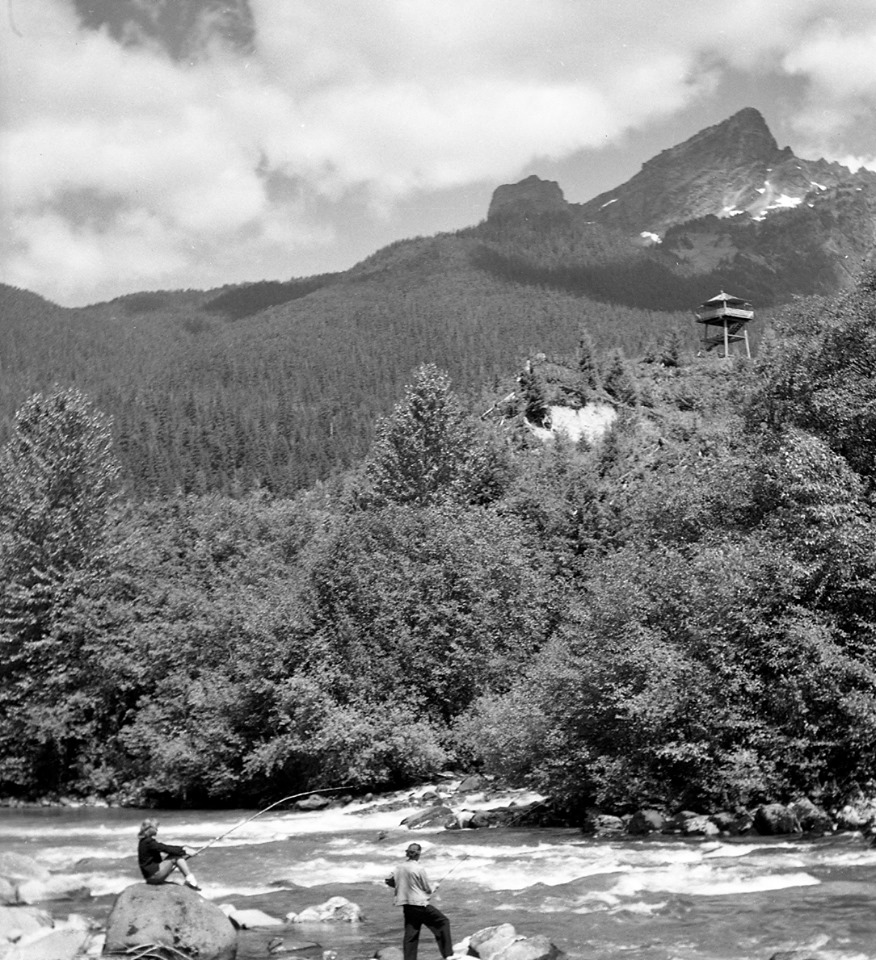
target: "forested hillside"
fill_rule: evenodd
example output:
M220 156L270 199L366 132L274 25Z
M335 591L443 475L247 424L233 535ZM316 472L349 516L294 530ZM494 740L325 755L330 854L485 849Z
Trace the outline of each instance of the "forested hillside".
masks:
M839 300L798 302L781 316L754 362L694 356L667 336L636 362L598 352L558 297L543 317L533 308L532 333L569 324L567 365L536 361L510 400L485 419L435 366L412 370L362 463L289 499L264 489L245 495L181 493L168 498L133 498L119 473L119 444L94 399L69 388L32 398L20 407L0 461L0 794L24 797L64 793L164 804L249 803L328 782L395 787L449 766L479 767L548 792L573 815L593 803L621 810L643 803L705 809L810 795L829 807L876 777L876 623L873 419L876 397L876 277L869 275ZM618 415L613 428L593 444L535 440L525 418L562 396L612 404ZM445 248L423 242L422 284L408 289L408 321L429 332L431 264ZM257 327L278 354L291 314L276 306ZM382 301L361 281L362 322L373 334ZM501 287L495 293L478 307L500 322ZM174 375L197 398L200 385L181 363ZM443 306L461 337L471 314ZM241 320L223 329L239 335L243 369L249 369ZM329 318L333 284L313 293ZM502 334L478 322L485 343Z
M400 243L375 254L347 274L210 291L139 294L80 310L64 310L26 292L0 287L0 357L9 357L0 388L0 441L8 439L13 412L34 390L59 386L79 386L112 418L115 444L133 494L138 497L182 491L240 494L258 488L287 496L352 465L368 451L376 420L388 412L414 367L432 361L450 372L461 393L479 392L482 384L513 374L531 352L571 353L583 324L600 349L621 348L633 357L668 328L676 328L693 344L697 335L689 313L671 314L598 302L580 294L497 277L477 266L478 240L448 235ZM700 300L717 292L707 288Z

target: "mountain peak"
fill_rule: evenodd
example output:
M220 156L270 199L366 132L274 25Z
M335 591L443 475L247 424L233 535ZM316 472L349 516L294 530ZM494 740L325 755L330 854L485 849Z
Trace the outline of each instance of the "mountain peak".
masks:
M760 163L778 163L792 155L789 148L780 150L762 115L757 109L749 107L741 110L724 121L704 129L680 144L663 151L643 165L642 170L654 171L682 165L692 167L705 168L718 166L726 169L732 166Z
M852 175L843 166L822 160L806 160L796 157L789 147L780 148L760 112L749 106L719 123L709 127L644 163L639 173L624 184L585 203L579 209L587 219L612 226L630 234L659 240L669 227L707 216L732 217L743 215L760 221L773 212L815 201Z

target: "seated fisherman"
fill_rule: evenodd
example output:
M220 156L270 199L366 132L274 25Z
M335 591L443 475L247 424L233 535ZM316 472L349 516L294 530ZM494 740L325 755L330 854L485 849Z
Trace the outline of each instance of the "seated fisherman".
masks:
M178 869L184 876L184 884L197 891L201 889L186 863L187 855L185 847L164 844L156 840L158 821L154 819L145 819L141 825L138 835L138 859L140 868L146 883L155 885L167 882L167 878L173 870Z

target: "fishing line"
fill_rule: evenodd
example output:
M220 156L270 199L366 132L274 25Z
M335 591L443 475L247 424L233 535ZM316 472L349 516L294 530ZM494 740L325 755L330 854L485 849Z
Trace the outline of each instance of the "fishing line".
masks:
M248 823L272 809L286 802L314 794L322 794L351 788L353 785L343 785L333 788L319 788L310 790L284 797L236 824L228 830L211 840L188 857L190 859L198 855L220 840L226 837L235 830Z
M435 885L432 892L435 893L438 889L451 875L455 873L470 856L470 854L464 854L460 861L453 866Z

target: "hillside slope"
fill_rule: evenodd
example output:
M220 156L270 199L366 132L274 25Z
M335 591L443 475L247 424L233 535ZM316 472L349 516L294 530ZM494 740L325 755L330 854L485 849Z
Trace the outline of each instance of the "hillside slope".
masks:
M476 394L538 351L559 358L571 354L585 331L600 352L618 348L633 357L672 330L690 351L699 346L691 310L722 288L753 301L759 314L751 332L756 342L772 307L800 294L829 293L848 282L874 241L876 174L850 172L832 163L799 161L777 145L756 110L743 112L658 156L611 196L580 205L566 203L559 185L535 178L497 188L484 221L463 231L392 243L344 273L224 287L213 291L146 291L78 310L65 310L24 291L0 287L0 443L8 435L11 414L32 392L70 383L86 391L115 421L116 436L132 489L141 496L178 490L237 492L259 485L285 496L357 461L369 447L376 418L387 413L417 365L432 361L449 372L460 392ZM660 244L641 236L643 225L663 232ZM758 190L767 175L773 187L770 204ZM809 187L794 205L774 200ZM727 211L730 183L736 206Z

